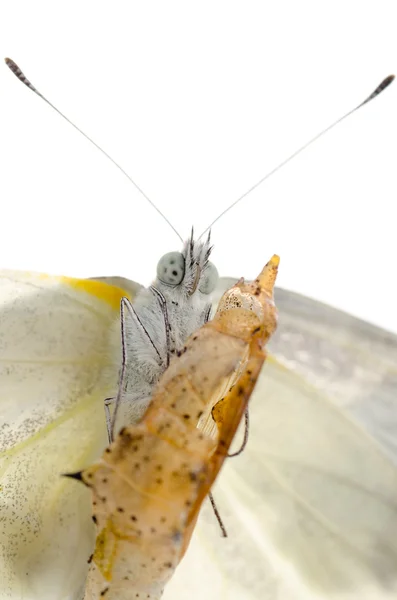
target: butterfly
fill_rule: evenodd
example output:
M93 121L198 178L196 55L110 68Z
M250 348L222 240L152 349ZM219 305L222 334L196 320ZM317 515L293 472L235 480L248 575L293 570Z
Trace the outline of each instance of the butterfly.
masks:
M227 464L215 494L230 532L226 545L210 522L195 532L190 550L166 592L172 597L207 593L208 598L273 598L277 592L282 598L326 597L332 593L347 597L359 589L361 598L393 594L395 562L395 466L384 447L384 427L371 425L372 438L316 390L291 372L300 354L289 358L288 369L274 361L265 368L252 408L250 443L242 456ZM113 396L117 386L120 352L115 355L109 332L119 320L119 307L122 296L133 300L138 286L123 280L116 286L99 282L11 272L2 274L1 289L2 408L1 515L1 572L4 597L55 598L68 589L66 598L78 598L87 567L86 562L94 536L89 518L90 508L83 491L72 490L57 476L94 460L106 443L106 431L101 404L104 398ZM306 330L307 321L288 307L280 310L280 336L297 336L296 327ZM309 353L309 365L297 365L305 377L314 371L310 358L319 356L316 345ZM389 371L382 359L371 368L376 380ZM289 320L295 325L294 335L282 325ZM336 330L334 321L321 338ZM343 511L335 500L341 494ZM203 522L214 518L203 513ZM310 315L315 306L305 307ZM342 345L338 337L334 347Z

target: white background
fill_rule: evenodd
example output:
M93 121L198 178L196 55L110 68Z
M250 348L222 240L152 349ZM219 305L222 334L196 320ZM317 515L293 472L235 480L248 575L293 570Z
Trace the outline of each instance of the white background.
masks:
M284 158L341 115L362 101L387 74L397 71L396 0L351 1L185 1L81 1L53 2L15 0L2 4L0 28L0 54L13 58L43 94L113 156L132 176L186 238L193 223L199 234L219 213ZM397 332L396 287L396 236L397 82L385 93L336 128L253 193L213 228L213 259L222 275L254 277L274 251L281 256L279 285L312 296ZM112 164L0 64L0 187L1 209L0 266L82 276L118 274L149 284L161 253L181 247L177 237Z

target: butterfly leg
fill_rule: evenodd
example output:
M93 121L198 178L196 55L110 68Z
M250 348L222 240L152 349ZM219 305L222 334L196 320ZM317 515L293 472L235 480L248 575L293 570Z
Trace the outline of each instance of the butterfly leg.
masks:
M105 415L107 432L108 436L109 443L113 442L112 441L112 418L110 412L110 405L114 404L116 400L117 399L113 397L111 398L106 398L104 401Z
M158 289L151 285L149 288L151 292L155 295L159 303L160 308L162 312L164 320L166 340L167 352L167 358L166 367L168 367L170 363L171 350L170 335L170 328L166 298L164 296Z
M204 314L204 324L207 323L210 319L212 307L210 303L205 309Z
M244 435L243 440L241 446L237 451L233 453L229 453L228 458L237 456L243 452L247 444L249 435L249 408L247 407L244 414Z

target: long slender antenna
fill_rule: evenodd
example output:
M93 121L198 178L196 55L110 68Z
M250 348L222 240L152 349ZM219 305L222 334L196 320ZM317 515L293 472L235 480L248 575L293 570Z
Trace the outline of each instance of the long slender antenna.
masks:
M357 106L338 119L315 136L302 146L263 177L217 216L203 232L198 239L200 240L212 227L216 222L242 200L283 167L312 144L360 108L375 98L391 84L395 78L395 75L388 75L366 99Z
M5 58L5 63L20 81L42 99L55 111L91 143L107 158L113 163L134 186L138 191L166 222L176 234L182 243L185 241L183 239L175 228L168 219L144 192L140 187L117 162L92 139L86 134L65 115L57 108L45 97L40 93L26 77L22 71L14 61L9 58Z

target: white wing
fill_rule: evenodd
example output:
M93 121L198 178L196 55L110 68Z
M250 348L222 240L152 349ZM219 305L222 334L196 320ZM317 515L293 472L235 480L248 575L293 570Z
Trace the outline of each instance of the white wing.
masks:
M395 598L397 590L397 514L396 425L397 341L396 337L330 308L297 295L278 290L275 298L280 310L279 330L273 343L273 351L286 367L271 359L265 368L252 400L250 438L245 454L228 461L213 492L230 535L222 540L207 505L204 510L186 557L166 590L165 599L199 598L237 600L270 600L349 599L382 600ZM331 390L336 402L331 402L320 390ZM337 404L344 406L349 413L341 411Z
M208 505L204 510L189 551L165 593L165 599L252 600L311 600L322 598L380 600L396 597L396 473L393 458L395 454L395 362L397 339L319 304L279 291L280 327L272 349L287 369L270 360L258 386L251 410L251 435L246 453L228 462L214 491L230 536L222 540ZM91 544L90 509L87 491L59 478L59 473L76 469L92 461L106 441L102 405L104 395L113 395L119 361L108 333L118 319L121 291L108 286L94 290L95 283L3 272L0 282L0 397L3 451L0 457L0 500L1 598L49 600L58 599L78 600ZM367 432L357 426L320 392L330 388L337 403L346 407Z
M60 475L78 469L96 459L106 442L103 399L115 392L119 365L119 349L115 349L109 332L119 319L120 297L127 294L120 289L101 283L34 274L2 271L0 275L0 584L0 598L53 600L78 598L78 591L83 583L93 540L90 499L86 491Z

